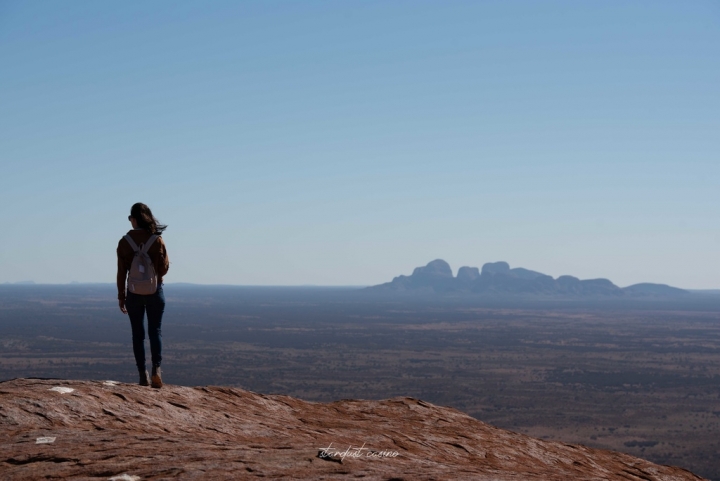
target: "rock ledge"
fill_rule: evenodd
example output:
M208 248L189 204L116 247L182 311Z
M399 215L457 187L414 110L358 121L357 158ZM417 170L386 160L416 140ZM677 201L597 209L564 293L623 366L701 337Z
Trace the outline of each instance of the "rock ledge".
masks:
M194 388L168 385L159 390L128 384L108 382L17 379L0 383L0 471L4 480L59 479L130 481L168 479L277 479L456 480L702 480L684 469L659 465L624 454L540 440L487 425L459 411L410 398L397 398L381 401L344 400L325 404L308 402L285 396L267 396L235 388L215 387Z

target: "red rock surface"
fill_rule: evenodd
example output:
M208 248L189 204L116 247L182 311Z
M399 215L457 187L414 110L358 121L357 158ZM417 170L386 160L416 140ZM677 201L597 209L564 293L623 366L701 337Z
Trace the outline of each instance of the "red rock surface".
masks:
M308 402L284 396L268 396L233 388L215 387L195 388L167 385L158 390L129 384L106 384L101 381L71 381L19 379L0 383L0 479L17 480L58 479L96 480L217 479L346 479L385 480L694 480L702 479L683 469L658 465L625 454L536 439L490 426L459 411L408 398L373 401L344 400L325 404ZM318 458L319 450L330 446L344 452L351 446L359 456L330 460ZM57 387L74 389L66 394L52 389ZM397 456L380 456L397 452Z

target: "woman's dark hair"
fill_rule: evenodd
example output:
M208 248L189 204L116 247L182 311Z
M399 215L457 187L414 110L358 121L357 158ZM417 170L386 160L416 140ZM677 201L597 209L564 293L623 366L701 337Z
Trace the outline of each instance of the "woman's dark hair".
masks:
M158 220L153 215L150 209L146 204L141 203L137 203L132 206L130 216L135 219L139 228L145 229L154 234L160 235L167 227L167 225L160 224Z

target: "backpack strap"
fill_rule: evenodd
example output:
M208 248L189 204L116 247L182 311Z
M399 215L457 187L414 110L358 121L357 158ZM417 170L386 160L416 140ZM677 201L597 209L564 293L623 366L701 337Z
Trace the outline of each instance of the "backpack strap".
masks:
M157 235L151 235L149 239L143 245L141 250L143 254L147 254L148 251L150 247L158 237Z
M124 237L135 252L141 251L142 253L146 254L151 246L158 237L157 235L151 235L149 239L143 244L139 248L137 245L129 235L128 233Z
M140 250L136 243L133 240L128 233L124 237L134 251L137 252Z

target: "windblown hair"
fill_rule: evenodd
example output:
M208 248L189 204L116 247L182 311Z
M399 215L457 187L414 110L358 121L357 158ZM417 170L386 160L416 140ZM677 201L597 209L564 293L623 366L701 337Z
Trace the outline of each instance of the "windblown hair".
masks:
M132 206L130 215L135 219L139 228L145 229L152 233L160 236L167 227L167 225L160 224L158 220L153 215L150 209L146 204L141 203L137 203Z

